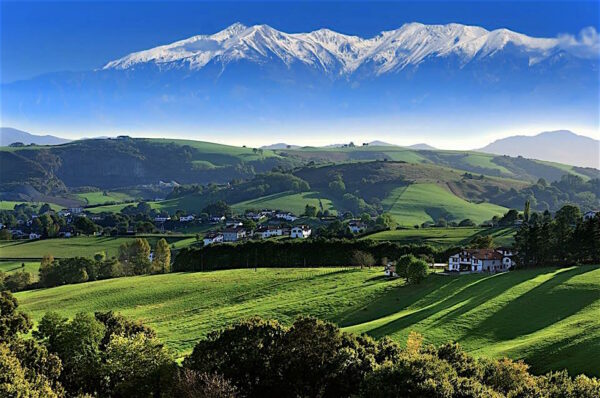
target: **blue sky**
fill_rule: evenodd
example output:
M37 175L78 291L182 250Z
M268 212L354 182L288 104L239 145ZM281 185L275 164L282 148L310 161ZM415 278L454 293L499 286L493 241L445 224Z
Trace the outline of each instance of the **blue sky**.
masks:
M438 23L442 24L453 22L477 25L490 29L503 27L533 36L554 37L562 33L576 34L585 26L599 26L599 2L499 2L491 1L469 2L404 2L384 3L342 2L149 2L56 2L52 1L34 2L23 1L13 2L1 0L1 82L5 83L49 72L68 70L72 71L93 69L131 52L156 46L198 34L213 33L237 21L248 25L264 23L287 32L308 31L324 27L341 32L371 37L383 30L395 29L407 22Z
M384 2L247 2L166 2L118 1L98 2L10 1L0 0L0 84L9 83L52 72L93 70L125 55L199 34L212 34L236 22L248 25L265 24L286 32L305 32L325 27L342 33L371 37L385 30L396 29L408 22L431 24L458 23L481 26L489 30L504 28L536 37L556 37L563 34L576 36L582 29L591 26L600 31L600 1L573 2L541 1L537 2L458 1ZM414 109L400 108L369 113L347 111L348 115L299 114L292 124L289 119L265 116L256 111L255 119L245 119L236 114L230 104L226 107L233 115L187 118L198 110L162 104L152 111L135 112L129 120L118 117L120 109L105 109L93 101L80 109L59 108L56 100L51 102L48 112L36 113L35 104L9 103L4 101L3 109L14 109L12 113L2 112L1 125L14 127L38 134L53 134L69 138L124 134L139 136L167 136L230 143L260 145L279 141L317 145L353 140L359 142L377 139L403 145L426 142L441 148L462 149L481 147L495 139L514 134L535 134L542 131L569 129L577 133L598 137L598 96L594 94L590 100L573 93L534 94L520 97L519 102L509 95L496 97L493 102L473 100L465 106L415 105ZM375 109L379 101L373 100L371 108ZM424 103L434 103L434 95Z

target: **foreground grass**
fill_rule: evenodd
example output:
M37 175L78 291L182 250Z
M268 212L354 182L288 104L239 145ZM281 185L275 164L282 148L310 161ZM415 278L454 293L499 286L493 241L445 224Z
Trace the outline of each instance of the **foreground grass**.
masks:
M24 240L4 242L0 243L0 259L40 258L47 254L49 254L57 258L81 256L84 257L90 257L99 252L104 251L108 257L117 256L120 245L127 242L134 237L88 237L81 236L72 238L61 238L30 241ZM149 242L151 246L154 246L157 240L164 236L170 246L174 244L176 249L182 248L195 242L195 238L185 237L175 237L156 235L144 236Z
M492 276L486 275L448 276L432 275L420 286L405 286L401 279L389 280L383 278L381 270L331 269L280 269L236 270L205 273L178 273L166 275L125 278L18 293L18 298L23 308L38 321L46 311L54 310L69 316L81 311L114 310L132 318L140 319L156 329L161 339L180 354L189 352L198 339L235 321L256 315L289 323L299 314L308 314L332 321L352 332L367 333L377 338L385 336L404 342L409 332L415 330L423 334L428 342L439 344L451 340L459 341L469 352L480 356L522 358L532 365L534 372L565 368L574 373L600 374L600 266L557 269L552 268L520 271Z
M440 247L457 246L464 245L477 236L482 236L491 235L496 245L512 245L514 238L515 228L510 227L506 228L461 227L459 228L435 228L405 229L385 231L366 236L362 239L370 239L380 241L393 241L401 244L422 243Z

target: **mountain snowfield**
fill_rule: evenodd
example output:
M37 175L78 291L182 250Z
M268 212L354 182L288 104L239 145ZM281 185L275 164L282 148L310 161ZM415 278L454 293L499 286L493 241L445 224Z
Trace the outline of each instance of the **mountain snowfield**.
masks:
M419 23L408 23L395 30L387 31L369 39L337 33L328 29L321 29L308 33L285 33L264 25L246 26L240 23L236 23L213 35L200 35L151 49L133 53L104 65L103 70L117 70L134 69L138 66L150 64L166 69L187 67L192 70L199 70L211 62L219 64L224 68L227 64L242 60L262 64L278 59L288 67L295 63L300 63L317 69L328 74L342 76L351 75L363 66L376 76L387 73L400 71L410 66L417 66L428 59L454 56L458 57L460 67L490 57L503 50L513 48L526 57L530 66L552 58L566 55L586 59L597 59L600 52L598 34L593 27L584 29L578 38L567 36L556 38L536 38L504 29L489 31L481 27L453 23L445 25L426 25Z

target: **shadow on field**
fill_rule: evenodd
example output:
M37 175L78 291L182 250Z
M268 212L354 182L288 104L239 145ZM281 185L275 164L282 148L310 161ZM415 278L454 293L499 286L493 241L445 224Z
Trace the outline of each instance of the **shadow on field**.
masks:
M395 314L412 306L419 301L422 306L427 306L433 304L456 291L464 288L475 281L479 280L480 276L472 276L470 275L459 277L431 275L425 282L420 285L415 286L407 285L398 286L385 291L372 301L365 307L349 311L343 314L337 322L342 326L350 326L372 321ZM380 283L388 283L384 281Z
M593 271L597 269L593 267L578 267L557 273L554 277L512 300L506 305L491 315L470 330L492 336L496 340L508 340L538 331L575 314L589 305L600 299L600 291L595 287L587 287L583 284L575 288L559 287L573 277Z
M532 372L536 374L541 374L552 370L561 369L567 369L570 374L574 375L583 373L589 376L600 377L600 338L596 336L590 338L586 338L582 336L587 331L582 329L582 333L572 337L562 339L549 345L544 345L536 347L535 351L524 358L531 367Z

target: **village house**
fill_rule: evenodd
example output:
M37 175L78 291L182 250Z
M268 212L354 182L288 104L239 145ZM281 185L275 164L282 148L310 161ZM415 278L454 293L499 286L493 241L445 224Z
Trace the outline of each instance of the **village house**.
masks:
M237 220L227 220L225 226L226 224L226 228L237 228L243 226L243 224L241 221Z
M310 227L306 225L302 225L300 226L296 226L291 229L291 238L303 238L301 239L307 238L311 235L311 231L312 232Z
M219 233L210 233L205 236L203 240L204 246L206 246L217 243L223 242L223 235Z
M384 271L386 276L391 277L396 277L398 276L396 272L396 265L392 264L393 263L389 263L385 266L385 270Z
M41 235L36 233L31 232L29 235L29 239L31 240L40 239Z
M282 236L283 234L283 228L279 227L271 226L261 226L254 232L254 236L256 236L262 239L271 238L269 237L278 236Z
M246 231L242 228L236 227L238 228L228 228L224 229L222 233L223 235L223 241L226 242L235 242L246 237Z
M348 225L348 226L350 230L353 234L356 234L364 232L366 228L365 224L361 221L351 221Z
M158 216L154 218L155 223L156 222L160 222L163 223L170 220L171 218L167 216L168 217Z
M595 211L589 211L585 213L584 212L583 219L585 221L586 221L594 218L599 212L598 210L593 210Z
M226 218L223 216L213 216L208 220L213 224L217 224L221 222L225 221Z
M298 219L299 218L292 213L290 212L277 212L276 214L275 212L275 217L279 219L282 219L287 221L292 222Z
M68 211L72 214L79 214L83 212L83 208L81 207L73 207L68 209Z
M187 215L189 216L183 216L179 218L179 222L189 222L194 220L196 218L192 215Z
M505 248L500 248L496 249L466 249L454 255L449 257L448 266L448 271L463 272L487 272L494 273L507 271L514 266L513 253L511 249Z

